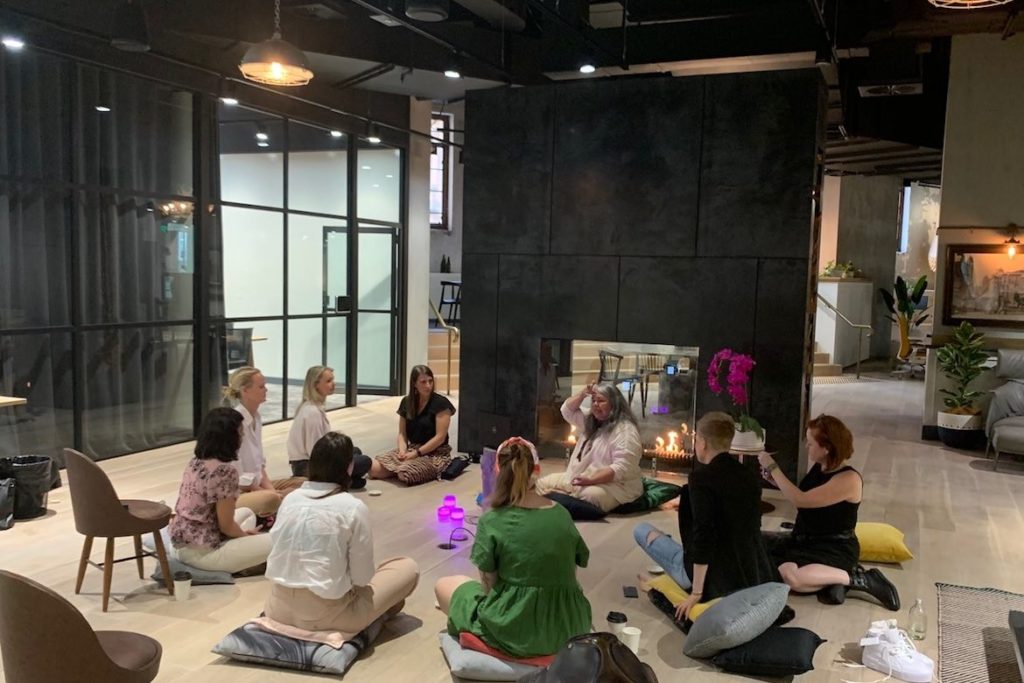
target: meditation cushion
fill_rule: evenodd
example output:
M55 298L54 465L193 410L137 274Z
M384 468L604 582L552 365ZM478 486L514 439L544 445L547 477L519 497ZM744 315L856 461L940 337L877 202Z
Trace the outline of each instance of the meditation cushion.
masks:
M576 521L594 521L602 519L606 516L606 513L598 507L588 502L562 493L553 492L545 495L545 497L565 507L569 512L572 519Z
M857 524L855 532L860 546L860 560L869 562L898 563L915 558L904 542L904 534L898 529L888 524L882 523L861 522Z
M491 647L474 634L467 632L463 632L459 634L459 643L463 648L483 653L507 661L534 666L540 666L545 667L550 665L556 657L553 655L541 656L529 658L517 658Z
M538 671L539 667L508 661L480 652L464 648L456 640L446 633L440 633L440 645L452 673L459 678L481 681L517 681L521 678Z
M168 557L167 559L170 573L172 577L177 573L183 571L190 573L192 577L192 585L234 584L236 579L228 572L199 569L185 564L175 559ZM162 584L164 580L163 574L159 562L150 578Z
M739 646L725 650L714 656L712 660L716 666L728 672L753 676L763 676L778 677L799 675L813 669L813 657L817 648L825 642L816 634L804 628L783 628L773 627L749 642Z
M690 657L703 658L712 657L722 651L747 643L763 633L778 619L786 605L789 589L787 585L773 582L759 585L741 590L724 597L706 610L690 629L683 647L684 654Z
M612 510L613 514L630 514L652 510L680 495L682 487L643 476L643 494L636 500L629 503L623 504Z
M383 615L361 632L337 649L325 644L291 638L263 630L255 624L249 622L228 634L212 649L214 653L237 660L256 664L311 672L343 675L355 660L378 636L388 616Z
M648 589L657 590L669 600L673 606L677 606L689 598L689 594L676 583L672 578L666 574L657 577L647 582ZM691 609L689 619L693 622L712 606L719 602L722 598L716 598L706 603L699 603Z

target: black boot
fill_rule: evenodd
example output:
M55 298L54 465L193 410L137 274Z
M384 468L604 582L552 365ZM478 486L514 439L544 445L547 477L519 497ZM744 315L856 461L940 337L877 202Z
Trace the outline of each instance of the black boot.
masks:
M845 602L847 587L839 584L824 587L818 591L817 596L819 602L828 605L840 605Z
M867 570L858 565L851 574L851 583L848 591L862 591L872 596L888 609L897 612L900 608L900 601L898 593L894 585L884 577L880 570L874 568Z

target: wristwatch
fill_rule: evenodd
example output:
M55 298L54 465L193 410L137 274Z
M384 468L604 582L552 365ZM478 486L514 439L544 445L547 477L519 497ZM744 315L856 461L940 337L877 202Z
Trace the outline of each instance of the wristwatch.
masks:
M770 474L775 470L779 468L778 464L774 462L772 462L766 467L764 469L767 474Z

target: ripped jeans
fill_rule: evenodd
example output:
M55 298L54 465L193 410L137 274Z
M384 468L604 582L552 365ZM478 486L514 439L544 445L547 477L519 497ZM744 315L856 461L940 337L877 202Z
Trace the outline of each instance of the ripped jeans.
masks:
M637 543L654 562L661 566L665 571L682 589L689 590L692 586L691 579L687 576L684 566L684 550L682 545L650 524L645 522L637 525L634 530L634 537ZM652 531L660 534L648 545L647 538Z

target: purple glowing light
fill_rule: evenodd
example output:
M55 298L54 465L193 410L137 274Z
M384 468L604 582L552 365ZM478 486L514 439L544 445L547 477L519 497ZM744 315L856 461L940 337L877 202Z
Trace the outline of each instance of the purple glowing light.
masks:
M465 518L465 513L463 508L457 507L451 508L450 517L451 522L456 523L462 523Z
M439 522L448 522L452 517L453 509L445 504L437 509L437 518Z
M443 505L448 508L452 508L456 507L457 503L457 499L455 495L449 494L444 496L443 501Z

